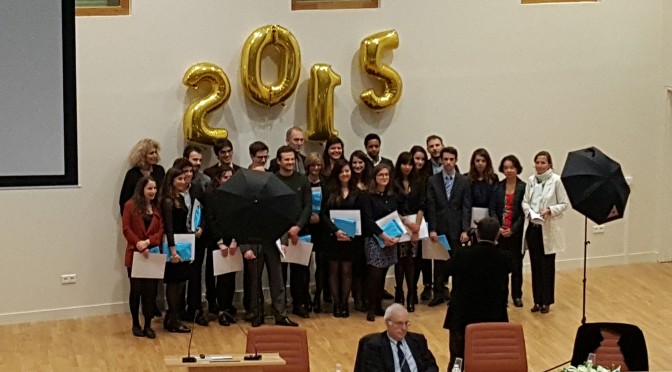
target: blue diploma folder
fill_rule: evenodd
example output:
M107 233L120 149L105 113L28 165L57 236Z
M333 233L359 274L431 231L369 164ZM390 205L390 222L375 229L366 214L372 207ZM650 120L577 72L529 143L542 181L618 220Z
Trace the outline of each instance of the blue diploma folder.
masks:
M356 222L353 220L337 218L336 217L333 221L337 228L342 231L346 233L350 238L354 238L356 233Z
M447 251L450 251L451 249L450 245L447 239L446 235L442 235L438 236L438 238L439 243L440 243L444 246Z
M199 206L193 211L193 221L192 230L195 231L200 227L202 218L202 209L199 204Z
M322 198L322 194L321 191L313 191L312 194L312 212L315 213L319 213L321 209Z
M313 238L309 235L304 235L306 236L301 236L300 235L299 240L309 243L311 243L312 239Z
M396 220L391 220L382 227L383 232L391 238L398 238L402 236L404 232L405 231L401 228Z
M191 243L176 243L176 252L180 258L184 261L192 261L191 252ZM170 262L171 252L166 242L163 247L163 251L166 256L166 262ZM149 253L160 253L158 245L157 247L150 248Z

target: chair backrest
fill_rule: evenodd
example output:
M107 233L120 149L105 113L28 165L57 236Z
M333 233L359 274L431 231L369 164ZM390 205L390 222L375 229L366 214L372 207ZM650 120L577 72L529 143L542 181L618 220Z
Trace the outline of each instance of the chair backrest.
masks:
M642 331L635 325L620 323L587 323L580 326L577 331L571 364L576 366L585 362L589 353L594 353L596 357L595 362L599 365L610 368L620 366L622 372L633 371L648 371L648 354L644 337Z
M470 324L466 327L465 338L465 357L464 364L465 372L493 371L504 372L524 372L528 371L524 333L521 325L503 322L481 323Z
M285 366L264 367L264 371L281 372L306 372L310 371L309 355L307 336L305 329L288 327L259 327L248 330L246 349L246 353L255 353L255 346L258 353L278 353L286 362Z

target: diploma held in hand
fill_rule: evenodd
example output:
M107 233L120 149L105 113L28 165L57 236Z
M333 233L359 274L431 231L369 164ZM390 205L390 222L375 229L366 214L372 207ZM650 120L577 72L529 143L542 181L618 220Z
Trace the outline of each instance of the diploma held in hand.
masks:
M285 251L285 254L283 258L281 258L281 262L293 263L298 264L308 267L312 253L313 243L307 242L303 239L298 239L296 246L290 242Z
M146 259L143 254L139 252L134 252L133 257L133 261L131 273L132 278L162 279L164 278L165 265L165 258L163 254L159 253L149 253Z
M213 265L213 270L214 276L216 276L233 272L243 271L243 258L240 249L236 249L233 255L230 250L228 255L224 257L219 249L212 251Z

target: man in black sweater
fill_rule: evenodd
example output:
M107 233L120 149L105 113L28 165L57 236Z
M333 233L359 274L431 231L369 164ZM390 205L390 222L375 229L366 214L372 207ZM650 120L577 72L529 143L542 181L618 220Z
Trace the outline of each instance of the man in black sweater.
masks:
M310 184L306 176L295 171L296 160L294 149L289 146L283 146L278 149L276 160L279 169L275 175L288 186L296 192L296 202L298 206L299 213L296 218L296 224L287 231L287 239L281 239L282 244L288 244L288 240L295 244L298 242L300 231L308 224L312 209L312 200ZM283 263L283 278L286 285L288 275L287 271L288 265L291 269L290 286L290 291L292 298L293 313L304 318L308 318L309 314L310 298L308 284L309 286L309 267L293 263L289 264Z

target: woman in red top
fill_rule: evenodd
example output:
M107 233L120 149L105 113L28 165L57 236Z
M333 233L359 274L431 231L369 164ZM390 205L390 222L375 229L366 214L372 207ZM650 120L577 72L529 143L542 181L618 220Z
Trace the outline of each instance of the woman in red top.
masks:
M145 176L140 179L136 185L132 198L125 203L122 216L123 233L127 241L125 256L125 263L130 281L129 305L133 323L132 328L133 335L139 337L147 337L152 339L157 337L151 327L151 321L155 310L157 291L159 279L132 278L131 275L134 252L140 252L148 258L148 248L160 245L163 234L163 225L160 211L156 203L157 183L151 176ZM139 320L139 310L140 302L142 302L142 308L145 319L144 329L141 328Z
M500 247L510 252L513 259L513 268L511 276L511 296L515 307L522 307L522 262L524 254L521 248L523 235L524 216L521 203L524 197L526 184L518 176L522 171L522 167L517 157L513 155L503 157L498 170L505 175L505 179L497 184L490 200L489 215L498 219L501 227L498 242Z

